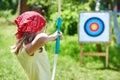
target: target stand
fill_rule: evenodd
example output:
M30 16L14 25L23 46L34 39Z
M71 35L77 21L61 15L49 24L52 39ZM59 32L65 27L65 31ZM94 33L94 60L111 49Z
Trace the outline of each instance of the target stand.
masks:
M109 49L109 45L108 45L110 41L110 16L109 12L83 12L79 14L79 21L78 30L78 34L80 46L80 62L82 65L83 56L100 56L105 57L105 65L107 69L108 65L108 57ZM91 44L89 43L101 44L105 44L106 48L105 52L84 52L83 49L84 45L83 45L84 43Z

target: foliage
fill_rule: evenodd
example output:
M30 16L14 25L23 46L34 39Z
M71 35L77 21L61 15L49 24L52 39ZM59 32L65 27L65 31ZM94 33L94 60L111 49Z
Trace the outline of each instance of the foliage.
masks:
M0 0L0 10L9 10L9 9L13 11L10 13L14 14L16 12L18 3L18 0Z
M5 23L14 24L14 20L10 19L14 17L15 20L15 17L10 13L13 11L9 10L1 10L0 13L0 18L2 18L7 22ZM3 20L0 21L1 22L3 22ZM13 15L18 15L16 14L15 14Z
M48 20L50 16L49 15L50 11L49 10L50 6L54 5L54 0L28 0L27 4L36 8L40 11L40 13L47 17Z
M64 0L66 1L62 1L61 7L61 11L62 23L63 21L62 25L61 30L64 34L73 35L77 33L78 20L80 11L88 11L91 9L87 6L90 6L86 4L86 6L85 6L79 2L78 4L76 0L76 2L74 1L73 3L71 0L69 1ZM58 14L57 10L55 12L51 12L50 20L52 21L54 25L56 24L56 20L58 16L57 14ZM53 11L53 8L54 10L57 9L57 4L56 6L54 5L55 6L51 6L51 10L49 11Z

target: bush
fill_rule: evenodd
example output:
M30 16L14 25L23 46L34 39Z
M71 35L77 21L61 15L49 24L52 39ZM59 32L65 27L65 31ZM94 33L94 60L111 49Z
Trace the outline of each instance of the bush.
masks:
M11 10L11 13L14 14L16 13L17 8L18 4L18 0L0 0L0 10Z

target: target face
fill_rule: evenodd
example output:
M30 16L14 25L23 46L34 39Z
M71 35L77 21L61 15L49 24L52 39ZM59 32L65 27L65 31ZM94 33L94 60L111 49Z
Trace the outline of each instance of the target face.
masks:
M104 30L105 26L104 28L104 22L100 19L96 17L94 17L89 19L85 22L84 29L85 31L89 36L96 37L102 34Z
M89 12L91 13L87 12L82 12L84 13L80 13L79 20L78 31L79 35L78 36L79 38L79 42L109 42L110 40L110 13L108 12Z

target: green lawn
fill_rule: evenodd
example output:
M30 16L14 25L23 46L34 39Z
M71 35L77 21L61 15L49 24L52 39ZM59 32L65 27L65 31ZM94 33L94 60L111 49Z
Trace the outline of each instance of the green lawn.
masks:
M120 52L119 48L117 48L115 41L112 40L110 45L109 52L109 68L107 69L105 69L104 64L104 58L98 57L84 57L83 66L80 66L79 56L80 48L78 41L78 37L77 34L73 36L68 36L64 35L64 37L62 41L61 42L60 53L59 55L57 67L55 80L120 80ZM15 40L15 37L14 37L16 26L7 22L2 18L0 18L0 80L26 80L25 74L15 55L14 54L10 52L10 46L14 44ZM54 55L54 50L55 42L49 42L46 46L47 51L49 56L51 67L51 72L52 70ZM94 51L95 50L94 45L92 45L86 44L84 50L88 51L90 50Z

